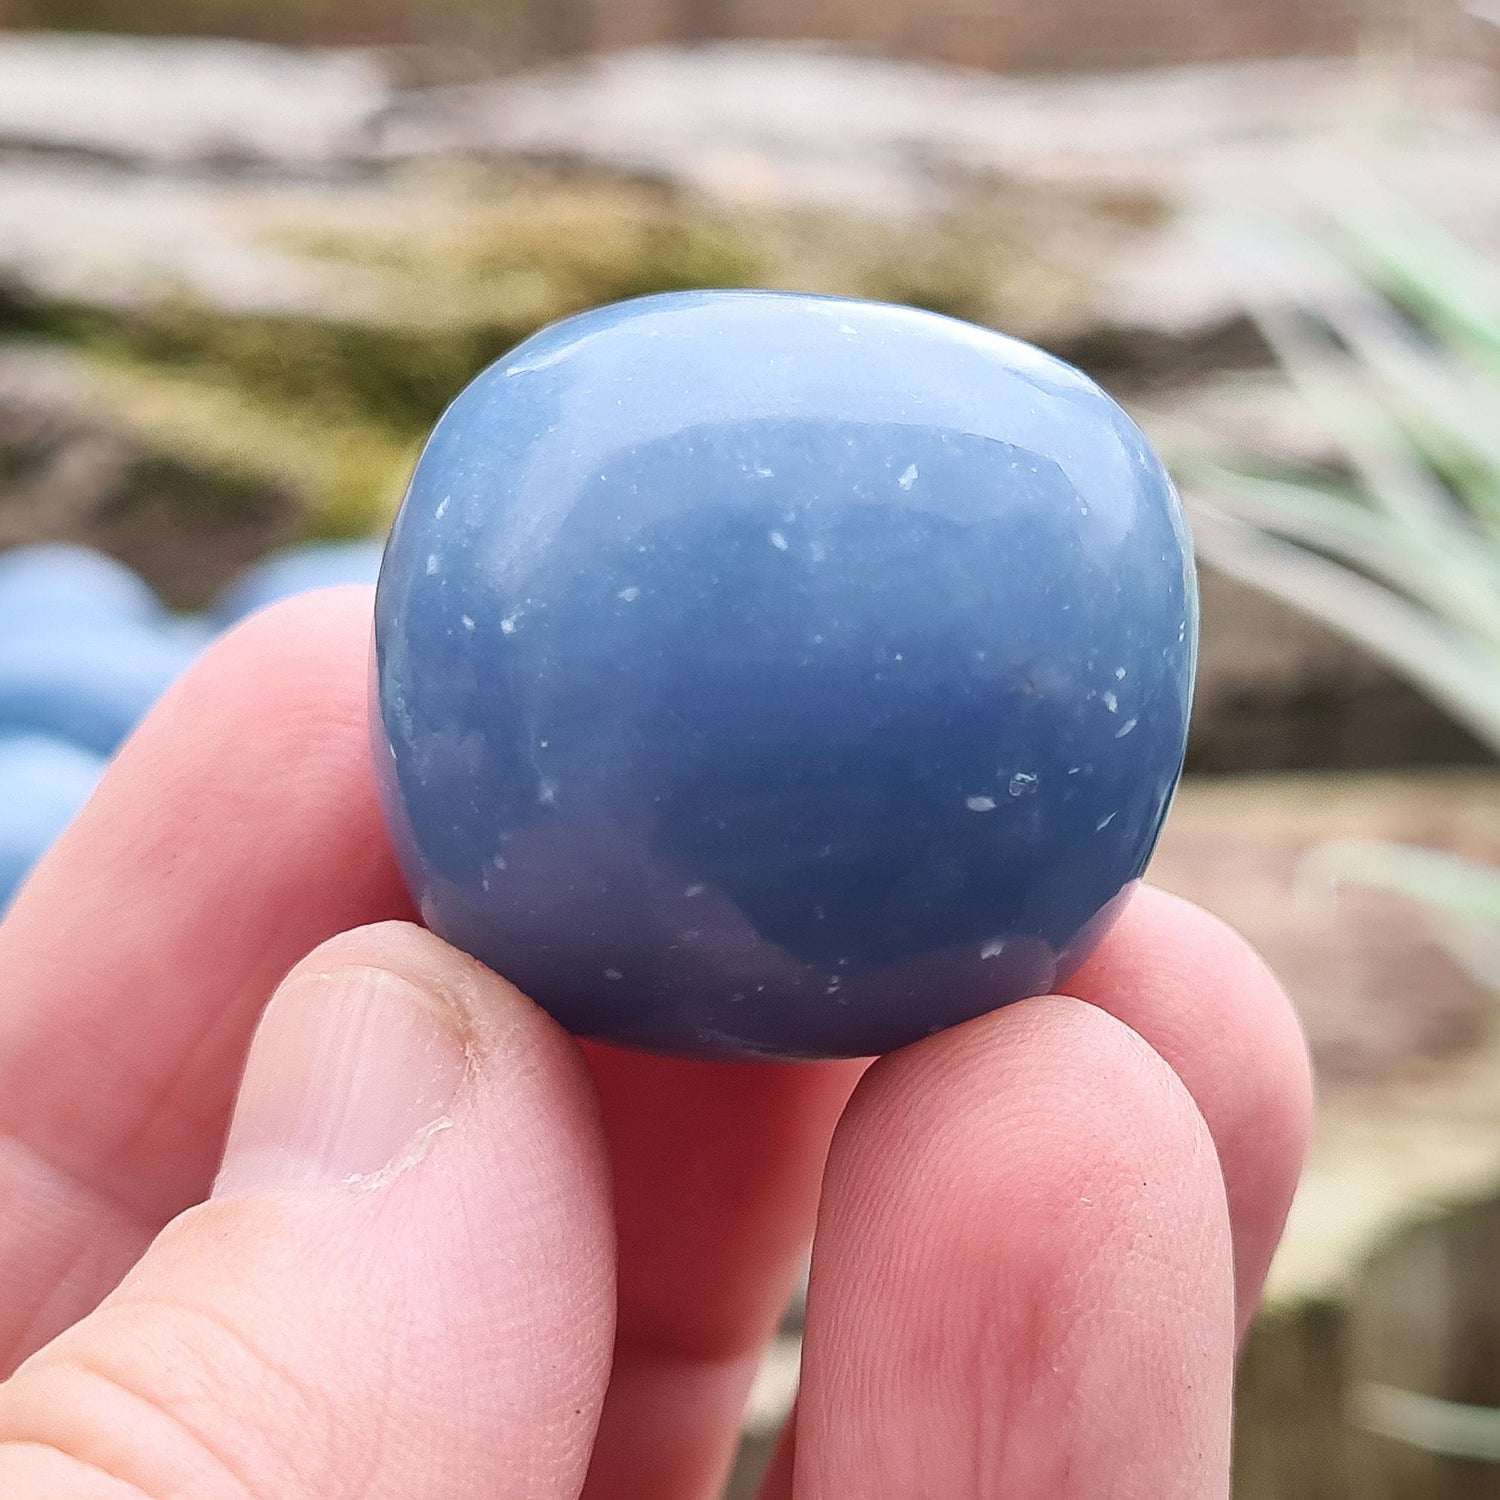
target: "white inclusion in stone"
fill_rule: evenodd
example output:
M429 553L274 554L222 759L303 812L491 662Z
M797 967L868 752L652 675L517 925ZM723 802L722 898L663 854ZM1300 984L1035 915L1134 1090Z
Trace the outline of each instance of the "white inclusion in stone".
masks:
M434 518L440 520L444 517L450 504L451 496L445 496L435 509Z
M980 813L987 813L995 810L997 803L992 797L980 795L966 797L965 805L971 812Z
M767 466L759 465L755 468L754 472L758 477L767 478L774 477L774 470Z
M468 632L473 632L476 628L476 623L473 617L466 614L461 617L461 622L464 629Z
M603 976L607 979L613 981L618 981L624 978L622 971L612 967L604 969Z
M981 947L980 956L982 960L989 960L1001 956L1006 946L1004 939L996 938L987 942Z
M769 543L778 550L784 552L788 550L789 546L788 540L782 532L773 530L768 535Z
M705 890L705 886L701 884L695 884L685 888L683 894L685 898L693 898L702 895Z
M503 617L500 623L500 627L503 634L507 635L511 635L516 632L518 620L518 613Z
M1130 734L1137 725L1139 721L1135 718L1129 718L1116 733L1114 737L1117 739L1121 739Z
M1127 675L1127 670L1124 666L1116 667L1114 674L1117 680L1123 681Z
M629 603L635 602L640 596L642 591L638 586L630 586L620 590L617 596L621 601Z
M1119 705L1117 696L1113 692L1107 691L1101 694L1101 700L1108 711L1112 714L1117 712Z
M917 465L913 463L908 466L898 478L898 484L903 491L910 491L918 478L919 473Z
M1011 797L1016 798L1035 792L1038 784L1038 776L1034 773L1018 772L1011 776L1008 785L1008 792Z
M857 329L850 324L844 323L839 325L839 333L849 336L857 336Z
M1082 766L1074 766L1068 768L1066 774L1070 776L1078 774L1082 771Z
M490 862L493 868L497 871L504 871L507 867L507 863L502 855L496 855Z
M439 570L439 559L436 553L429 555L426 561L426 572L427 576L433 576L437 574Z
M540 781L537 801L542 806L555 806L558 790L558 784L556 780L550 777L543 777Z
M1117 815L1117 811L1108 814L1096 824L1096 831L1103 831L1114 820Z

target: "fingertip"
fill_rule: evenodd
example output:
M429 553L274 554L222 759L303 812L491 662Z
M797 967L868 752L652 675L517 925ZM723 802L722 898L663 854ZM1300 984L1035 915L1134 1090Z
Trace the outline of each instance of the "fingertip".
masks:
M1186 899L1143 885L1094 955L1068 982L1068 992L1106 1011L1140 1034L1183 1080L1211 1129L1224 1174L1234 1228L1241 1331L1249 1323L1294 1194L1312 1135L1315 1099L1312 1066L1299 1018L1279 981L1255 950L1225 922Z
M294 740L300 731L315 726L320 731L307 748L328 737L330 726L351 724L363 734L368 704L367 662L373 625L373 588L350 585L316 590L279 601L243 619L219 636L189 669L142 726L152 735L160 733L163 720L175 735L196 726L210 738L227 718L241 723L263 705L275 704L275 720L261 725L267 738Z
M878 1060L859 1083L834 1140L830 1175L868 1157L879 1141L891 1155L921 1153L913 1184L933 1207L971 1201L977 1191L1030 1205L1037 1226L1057 1226L1083 1198L1096 1208L1117 1194L1129 1199L1147 1178L1178 1180L1189 1171L1203 1191L1222 1194L1222 1183L1207 1126L1181 1079L1137 1033L1108 1013L1070 997L1048 996L1022 1001Z
M142 1494L237 1492L305 1496L349 1483L370 1496L576 1495L583 1483L607 1381L614 1330L614 1251L604 1142L582 1058L568 1037L511 986L418 927L386 922L339 934L294 966L271 999L250 1054L215 1200L176 1217L106 1302L34 1356L0 1395L0 1445L45 1446L84 1465L100 1454Z
M499 1055L565 1083L572 1101L597 1123L598 1104L588 1064L578 1042L507 979L413 921L390 919L349 929L322 942L290 970L283 984L351 969L368 969L387 973L432 996L456 1016L478 1061Z
M1227 1420L1233 1339L1233 1290L1225 1190L1206 1124L1180 1080L1152 1048L1120 1021L1074 998L1048 997L1019 1003L880 1060L861 1082L834 1139L815 1248L796 1462L799 1481L818 1493L851 1493L870 1449L879 1450L890 1493L1186 1493L1185 1476L1217 1483L1227 1472Z

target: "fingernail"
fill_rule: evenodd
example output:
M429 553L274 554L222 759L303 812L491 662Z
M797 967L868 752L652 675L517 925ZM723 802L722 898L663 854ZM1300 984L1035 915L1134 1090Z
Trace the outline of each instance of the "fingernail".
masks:
M468 1065L463 1021L448 1002L389 971L362 966L293 976L274 994L252 1042L213 1196L222 1197L287 1188L357 1183L378 1178L411 1159L445 1122Z

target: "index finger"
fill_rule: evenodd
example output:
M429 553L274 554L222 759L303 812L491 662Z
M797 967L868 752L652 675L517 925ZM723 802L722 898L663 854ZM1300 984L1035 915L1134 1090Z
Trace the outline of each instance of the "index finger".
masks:
M121 753L94 798L34 874L0 927L0 967L7 995L0 1021L0 1372L94 1305L167 1219L207 1194L251 1033L267 997L289 968L320 942L347 928L410 913L378 810L366 726L371 590L340 589L307 596L259 615L218 643L167 696Z
M1253 1315L1296 1188L1312 1127L1313 1091L1309 1057L1297 1015L1275 977L1245 941L1220 920L1189 902L1152 887L1141 887L1092 958L1065 986L1065 992L1107 1011L1142 1037L1182 1080L1209 1129L1224 1178L1233 1234L1237 1324L1242 1335Z
M834 1138L815 1243L794 1454L773 1479L765 1500L1008 1495L1073 1500L1107 1496L1227 1497L1233 1321L1228 1216L1219 1168L1202 1119L1178 1078L1140 1037L1093 1006L1055 996L1022 1002L884 1058L862 1080Z

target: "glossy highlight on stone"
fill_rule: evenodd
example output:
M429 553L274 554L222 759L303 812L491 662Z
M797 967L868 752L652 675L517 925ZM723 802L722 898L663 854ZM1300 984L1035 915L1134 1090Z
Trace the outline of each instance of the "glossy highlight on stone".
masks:
M1179 502L1157 456L1120 408L1080 372L1019 341L915 309L789 294L732 292L671 294L605 308L544 330L475 380L442 418L421 459L386 553L377 599L375 750L388 819L410 885L432 929L503 973L577 1034L679 1055L805 1057L878 1054L1065 980L1101 938L1148 861L1183 762L1195 652L1197 595Z

